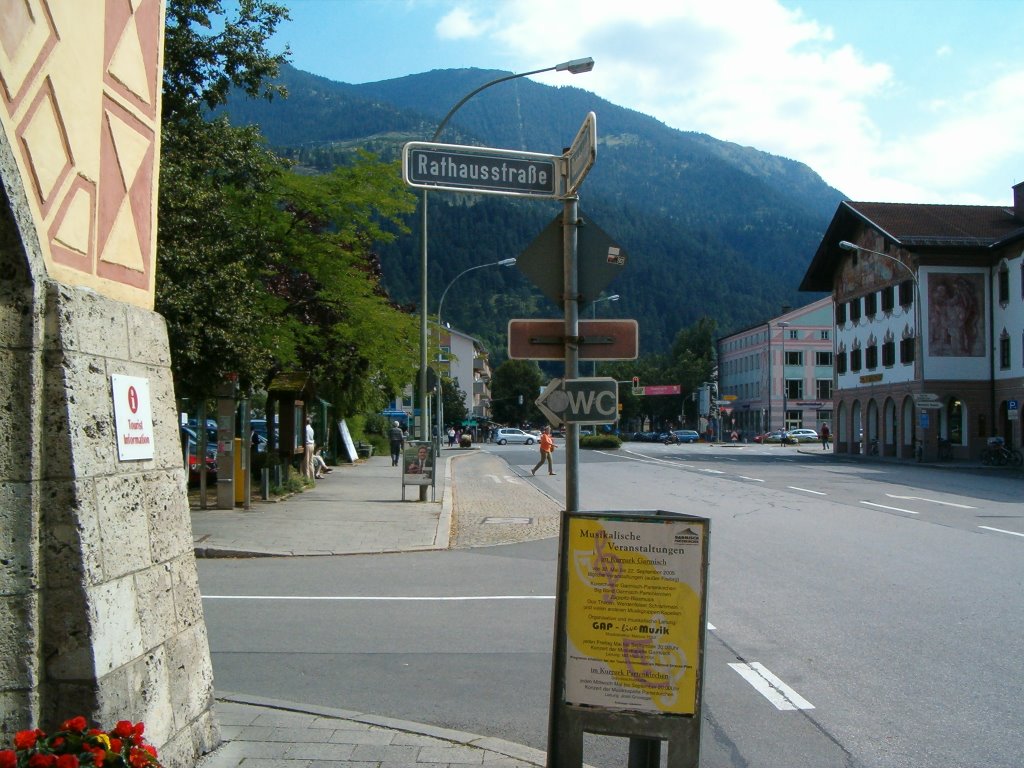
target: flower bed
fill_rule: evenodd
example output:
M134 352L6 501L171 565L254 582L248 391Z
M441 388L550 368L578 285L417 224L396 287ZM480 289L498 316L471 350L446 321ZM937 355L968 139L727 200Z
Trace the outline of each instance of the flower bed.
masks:
M63 722L60 729L49 736L40 729L19 731L15 734L14 749L0 750L0 768L78 768L82 766L95 766L105 768L160 768L156 749L143 740L144 724L119 721L109 733L97 728L89 728L86 718L79 716Z

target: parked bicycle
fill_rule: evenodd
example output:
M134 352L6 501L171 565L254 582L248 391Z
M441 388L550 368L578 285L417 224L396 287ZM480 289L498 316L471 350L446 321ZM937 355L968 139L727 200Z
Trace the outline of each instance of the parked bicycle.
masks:
M996 436L988 439L986 448L981 451L981 460L983 464L988 465L1002 466L1007 465L1019 467L1024 463L1024 456L1019 450L1007 447L1002 437Z

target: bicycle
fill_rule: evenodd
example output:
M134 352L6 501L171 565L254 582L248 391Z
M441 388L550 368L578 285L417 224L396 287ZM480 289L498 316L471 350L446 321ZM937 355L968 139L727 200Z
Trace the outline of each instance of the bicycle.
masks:
M988 439L987 447L981 451L981 460L984 465L991 466L991 465L1002 466L1009 464L1010 466L1019 467L1024 463L1024 456L1019 450L1007 447L1003 438L996 436Z
M879 455L879 443L878 438L872 438L869 444L869 455L875 456Z

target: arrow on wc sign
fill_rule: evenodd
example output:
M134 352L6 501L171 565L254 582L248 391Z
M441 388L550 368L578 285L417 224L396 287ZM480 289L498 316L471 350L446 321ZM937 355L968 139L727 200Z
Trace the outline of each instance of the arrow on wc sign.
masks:
M569 380L553 379L535 403L550 422L556 425L560 423L614 423L618 416L617 383L613 378L583 378Z

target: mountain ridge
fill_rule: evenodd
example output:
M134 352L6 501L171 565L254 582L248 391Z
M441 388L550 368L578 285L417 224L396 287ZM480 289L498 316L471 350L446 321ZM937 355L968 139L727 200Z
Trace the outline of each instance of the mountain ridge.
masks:
M709 314L723 333L754 325L779 313L783 305L799 306L819 298L795 289L842 196L803 163L698 133L676 130L652 117L613 104L573 85L547 86L520 77L480 92L456 112L439 141L560 155L589 111L597 114L597 160L580 190L580 209L623 247L630 261L606 292L621 294L615 312L640 321L641 354L666 352L678 330ZM234 123L257 123L271 146L306 168L324 171L358 148L367 148L387 159L397 159L404 141L429 139L449 107L479 85L510 73L480 69L436 70L373 83L345 84L285 66L280 77L290 98L269 103L231 98L225 111ZM430 312L448 283L465 268L518 255L562 207L556 203L461 193L431 193L428 211ZM498 359L504 356L506 324L511 317L558 316L562 311L510 269L482 269L460 278L458 300L446 299L445 319L488 344ZM387 289L398 302L415 303L419 295L419 213L409 221L413 231L380 251Z

